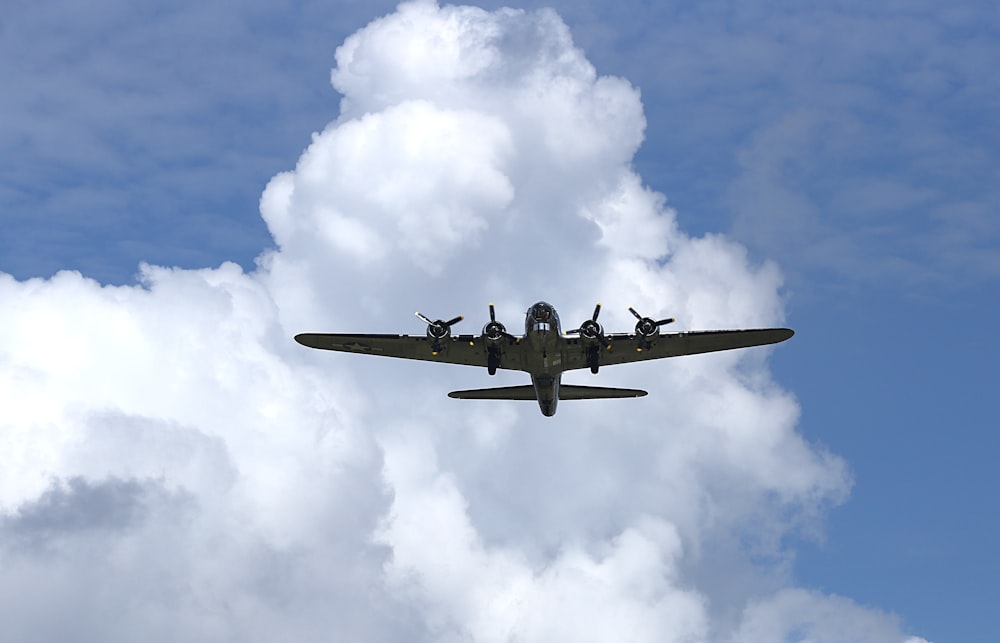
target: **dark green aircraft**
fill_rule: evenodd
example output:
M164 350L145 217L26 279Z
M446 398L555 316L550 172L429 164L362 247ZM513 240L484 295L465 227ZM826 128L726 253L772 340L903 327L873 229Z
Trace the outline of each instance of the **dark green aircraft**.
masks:
M640 397L648 393L642 390L560 384L562 372L588 367L595 375L602 366L778 343L790 338L795 332L785 328L738 330L695 331L661 334L660 327L675 321L672 317L657 321L640 315L633 307L628 310L638 319L634 333L605 334L597 320L602 306L595 306L593 315L576 329L562 332L556 309L546 302L539 302L527 309L524 336L512 336L496 318L493 303L489 304L490 320L484 327L481 335L452 335L450 328L465 317L433 321L418 312L417 316L427 324L426 336L379 334L339 334L307 333L296 335L295 341L312 348L484 367L493 375L500 369L525 371L530 375L533 385L454 391L448 394L451 398L490 400L536 400L545 416L555 415L558 400Z

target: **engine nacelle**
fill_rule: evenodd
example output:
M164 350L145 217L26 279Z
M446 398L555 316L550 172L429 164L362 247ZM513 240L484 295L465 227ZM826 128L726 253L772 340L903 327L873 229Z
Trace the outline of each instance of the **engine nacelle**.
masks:
M588 319L581 324L578 331L581 337L590 340L597 340L604 337L603 328L599 323L592 319Z
M458 316L448 321L440 320L432 320L419 312L414 314L428 325L426 333L428 338L431 342L432 353L435 355L448 345L441 342L451 336L451 326L461 321L464 317Z
M636 323L635 330L635 334L648 340L657 338L660 334L660 327L658 323L649 317L643 317Z
M593 314L591 318L582 322L579 328L567 331L567 334L578 334L581 338L581 342L586 349L588 356L587 360L593 373L597 373L600 347L611 348L601 326L597 321L602 306L599 302L595 307Z
M451 333L450 327L443 322L439 321L428 324L426 332L428 339L435 341L439 341L450 337Z
M650 347L655 340L660 336L660 326L675 322L674 318L667 318L662 320L656 321L649 317L645 317L639 314L633 307L629 307L628 309L638 321L635 327L635 333L639 340L638 350Z
M485 339L492 343L496 343L509 336L504 325L502 323L495 321L489 321L483 328L482 334Z

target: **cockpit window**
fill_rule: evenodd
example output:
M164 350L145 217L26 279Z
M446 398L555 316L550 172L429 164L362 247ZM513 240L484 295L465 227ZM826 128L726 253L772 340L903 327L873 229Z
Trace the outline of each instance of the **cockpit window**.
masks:
M536 304L533 309L532 316L534 320L541 322L546 322L550 320L552 313L551 309L547 306L543 304Z
M558 332L559 326L559 320L558 315L554 307L546 302L542 301L534 303L526 312L525 329L528 333L533 331L538 332Z

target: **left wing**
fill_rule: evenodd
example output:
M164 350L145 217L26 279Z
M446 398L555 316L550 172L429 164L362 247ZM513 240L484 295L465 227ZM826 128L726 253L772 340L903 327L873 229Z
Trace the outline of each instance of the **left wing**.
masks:
M697 354L778 343L793 337L794 331L786 328L772 328L768 329L696 331L677 333L664 333L653 339L652 345L643 347L638 336L631 334L613 334L605 336L611 347L600 350L599 365L604 366L663 358ZM569 362L567 370L587 367L586 355L582 349L578 351L569 351ZM578 343L582 340L571 340Z
M482 336L464 335L452 336L439 340L440 350L434 353L431 340L423 335L418 336L383 334L350 334L304 333L295 336L296 342L311 348L453 364L487 367L487 350L486 343ZM497 367L502 369L519 370L523 361L520 341L516 339L512 342L503 344L501 362Z

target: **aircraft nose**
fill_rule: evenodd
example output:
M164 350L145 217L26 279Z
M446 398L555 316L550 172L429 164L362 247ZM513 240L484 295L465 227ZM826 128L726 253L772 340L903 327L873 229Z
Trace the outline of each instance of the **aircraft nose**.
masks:
M552 315L552 311L551 307L543 303L537 303L532 308L531 312L532 318L538 321L548 321Z

